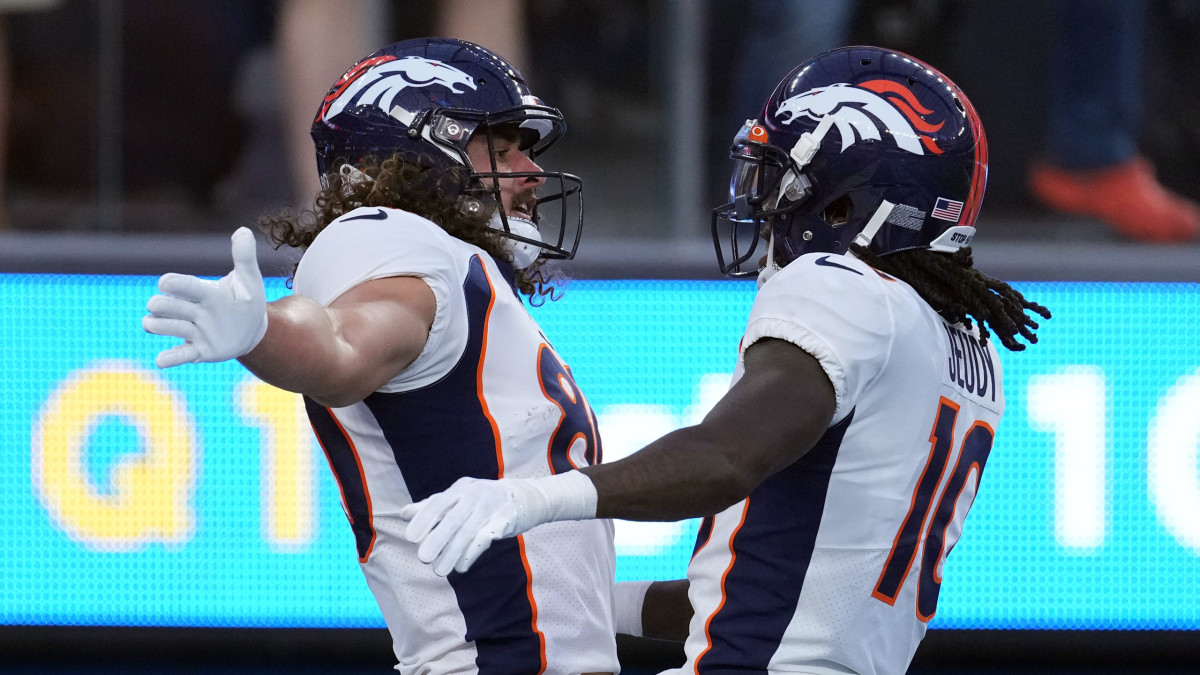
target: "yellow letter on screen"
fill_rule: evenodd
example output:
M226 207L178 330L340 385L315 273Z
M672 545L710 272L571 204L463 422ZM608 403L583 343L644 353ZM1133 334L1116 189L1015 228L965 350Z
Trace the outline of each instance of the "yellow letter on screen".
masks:
M254 377L246 377L239 386L237 398L242 416L246 423L261 430L262 519L264 535L272 549L296 551L310 542L313 534L314 503L312 431L300 396L266 384Z
M33 435L32 468L34 488L55 522L71 537L90 548L105 550L129 550L153 541L180 545L190 537L193 519L189 504L195 473L192 422L179 396L155 373L133 364L109 362L71 373L51 395L41 410ZM118 416L136 428L141 441L139 447L122 457L112 470L112 487L103 495L87 477L85 452L90 434L103 417Z

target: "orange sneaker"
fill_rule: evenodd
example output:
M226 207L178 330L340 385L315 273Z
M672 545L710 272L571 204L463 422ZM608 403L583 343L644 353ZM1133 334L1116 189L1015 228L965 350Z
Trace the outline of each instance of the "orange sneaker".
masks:
M1191 241L1200 237L1200 206L1188 199L1169 191L1158 182L1149 163L1139 156L1112 167L1088 171L1066 170L1039 162L1031 167L1028 179L1032 193L1049 207L1062 212L1099 218L1114 228L1118 233L1135 240L1162 242L1178 242Z

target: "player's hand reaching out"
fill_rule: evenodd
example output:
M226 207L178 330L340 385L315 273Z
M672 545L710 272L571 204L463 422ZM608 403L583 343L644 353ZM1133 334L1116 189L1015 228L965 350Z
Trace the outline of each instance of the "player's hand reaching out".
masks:
M254 234L242 226L231 237L234 268L228 275L216 281L172 273L164 274L158 281L159 294L152 296L146 305L150 315L142 317L143 328L149 333L181 338L184 342L161 352L155 361L161 369L191 362L218 362L242 356L256 347L267 330L267 318L264 285L257 261Z
M432 564L436 574L446 577L452 570L465 573L495 540L521 534L542 523L564 520L577 520L596 517L597 491L588 477L576 470L561 474L533 479L507 478L499 480L483 480L467 477L461 478L443 492L402 508L398 515L409 522L405 536L410 542L419 544L417 555L422 562Z

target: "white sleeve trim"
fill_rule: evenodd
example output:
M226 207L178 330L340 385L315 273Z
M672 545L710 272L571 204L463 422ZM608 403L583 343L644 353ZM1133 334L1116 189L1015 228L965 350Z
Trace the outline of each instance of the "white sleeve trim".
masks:
M763 338L781 339L794 344L816 358L829 378L835 393L836 409L829 426L836 425L851 411L847 409L845 397L845 371L836 352L831 346L804 327L792 322L774 318L760 318L748 325L743 341L743 350Z
M294 292L308 296L326 307L355 287L379 279L409 276L419 278L429 287L435 298L435 314L422 350L412 363L377 390L383 392L403 391L423 386L438 379L452 368L466 342L466 329L459 303L461 294L455 292L455 282L460 276L464 253L451 237L433 223L417 215L394 209L385 209L385 220L333 221L317 238L302 258L295 277Z

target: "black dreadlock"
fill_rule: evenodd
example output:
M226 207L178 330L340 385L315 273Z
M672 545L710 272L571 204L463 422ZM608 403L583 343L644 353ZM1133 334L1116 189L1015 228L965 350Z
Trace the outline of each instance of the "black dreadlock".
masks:
M1034 331L1040 325L1025 313L1031 311L1046 319L1052 318L1049 310L1039 304L1027 300L1007 283L988 276L973 268L972 248L966 247L950 254L918 249L901 251L885 256L878 256L862 246L854 245L850 248L857 257L876 269L905 281L928 303L947 320L971 326L973 319L984 341L988 338L990 328L1004 346L1012 351L1023 351L1027 346L1015 340L1018 334L1031 344L1038 341Z

